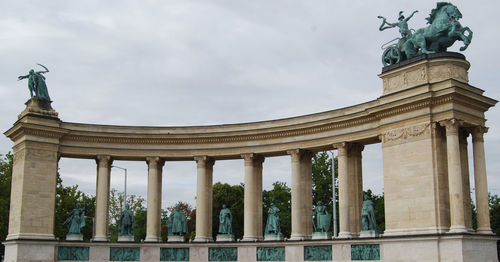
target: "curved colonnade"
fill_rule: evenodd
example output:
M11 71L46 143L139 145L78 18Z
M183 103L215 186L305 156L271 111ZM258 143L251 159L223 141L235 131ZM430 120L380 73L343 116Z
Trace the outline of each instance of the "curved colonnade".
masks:
M472 231L472 219L466 205L471 201L467 157L467 136L472 133L473 141L475 188L478 213L478 233L491 233L489 222L487 187L482 134L486 131L484 112L498 101L482 95L484 91L468 84L468 63L463 56L448 52L449 55L423 56L399 67L386 69L380 76L384 83L383 95L375 100L355 106L314 114L278 120L239 124L184 127L141 127L97 125L62 122L51 108L38 107L30 101L16 124L4 134L14 141L14 171L13 194L20 194L17 198L27 200L37 198L45 201L35 201L40 206L21 201L12 204L8 239L53 239L53 216L35 210L47 208L52 211L55 195L51 195L59 157L97 159L97 199L94 241L107 241L107 225L110 167L113 160L129 160L146 161L148 165L147 234L145 241L156 242L160 240L161 182L163 161L197 161L197 201L196 242L212 241L212 168L215 162L230 159L244 159L245 181L244 240L255 241L262 240L262 163L266 157L290 155L292 188L292 240L308 240L312 234L311 218L309 214L312 209L311 152L338 149L339 174L340 238L357 237L361 228L360 213L363 193L361 162L363 145L382 142L386 227L385 235L421 234ZM35 196L27 193L30 185L23 178L42 176L37 186L44 192ZM29 213L32 218L42 221L41 226L34 225L32 220L20 218Z

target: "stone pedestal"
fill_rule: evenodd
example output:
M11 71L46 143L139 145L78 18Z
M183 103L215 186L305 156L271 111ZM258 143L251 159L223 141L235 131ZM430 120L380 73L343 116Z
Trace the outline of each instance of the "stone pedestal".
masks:
M121 236L118 236L118 242L134 242L134 237L132 236L125 235Z
M235 241L234 236L235 235L229 234L218 234L216 238L216 242L233 242Z
M331 234L328 232L314 232L312 236L312 240L322 240L331 239Z
M365 230L360 232L360 238L364 238L377 237L378 235L378 233L374 230Z
M280 233L278 234L266 234L264 238L264 241L283 241L284 239L283 235Z
M66 236L66 240L69 241L83 241L83 235L81 234L69 234L67 235Z
M181 236L173 235L172 236L168 236L167 242L185 242L184 237L185 236Z

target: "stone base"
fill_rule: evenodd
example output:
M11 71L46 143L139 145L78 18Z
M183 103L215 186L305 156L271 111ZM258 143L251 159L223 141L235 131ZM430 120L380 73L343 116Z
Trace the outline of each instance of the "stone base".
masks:
M278 234L266 234L264 238L264 241L283 241L284 239L282 234L280 233Z
M168 236L167 242L185 242L184 237L185 236L172 235L170 236Z
M331 239L331 234L328 232L314 232L312 236L312 240Z
M125 235L121 236L118 236L118 242L134 242L134 237L132 236Z
M359 237L362 238L373 237L377 237L378 235L378 233L374 230L367 230L365 231L361 231Z
M26 107L24 111L19 115L18 114L18 119L20 119L24 116L29 114L36 115L40 115L51 118L58 119L58 114L51 106L52 101L42 100L35 97L34 97L30 99L25 103Z
M216 242L233 242L235 241L234 236L235 235L229 234L218 234L216 238Z
M70 234L66 235L66 241L83 241L83 235L81 234Z

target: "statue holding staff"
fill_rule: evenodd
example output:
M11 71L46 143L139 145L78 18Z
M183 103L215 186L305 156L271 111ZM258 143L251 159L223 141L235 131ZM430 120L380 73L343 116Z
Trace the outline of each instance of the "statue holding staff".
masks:
M46 78L42 75L50 71L47 68L41 64L37 64L39 65L45 69L45 71L35 71L32 69L30 70L28 75L20 76L18 77L18 81L24 79L28 78L28 87L30 92L30 96L38 98L38 99L50 101L50 97L49 96L48 91L45 80Z

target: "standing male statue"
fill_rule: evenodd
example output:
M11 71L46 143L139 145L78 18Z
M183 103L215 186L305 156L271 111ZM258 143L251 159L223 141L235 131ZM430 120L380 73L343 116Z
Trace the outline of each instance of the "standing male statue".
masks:
M218 233L223 234L228 234L228 235L232 234L232 216L230 211L226 206L224 203L220 212L219 219L219 229Z
M185 212L181 210L181 206L178 204L175 208L175 210L171 213L170 217L171 223L171 228L172 234L169 233L169 237L168 241L184 241L184 236L187 232L187 225Z
M83 237L81 233L81 229L85 226L85 223L84 208L80 208L80 205L77 203L75 208L72 211L70 215L63 224L68 226L68 233L66 236L66 240L77 240L82 241Z
M374 212L373 202L369 199L368 195L364 195L364 200L362 206L361 214L362 224L362 230L360 234L361 237L366 236L376 236L377 234L377 227L376 220Z
M265 239L263 240L282 240L283 238L280 228L279 209L274 204L272 202L268 210L268 215L265 230Z
M132 236L132 231L135 225L134 215L132 211L129 209L129 205L127 204L126 204L124 209L118 222L119 224L119 231L118 236L119 234L119 239L120 241L120 237L124 236L128 239L125 239L131 241L134 239L130 239Z
M40 64L37 65L39 65L45 69L45 71L35 71L32 69L30 70L28 75L18 77L18 80L20 80L28 78L28 87L30 92L30 96L38 98L38 99L50 101L50 99L45 81L45 76L41 75L50 71L44 66Z
M318 203L313 213L313 227L315 232L320 232L325 233L323 232L328 232L331 222L331 217L328 213L325 205L323 205L322 201L318 201Z

